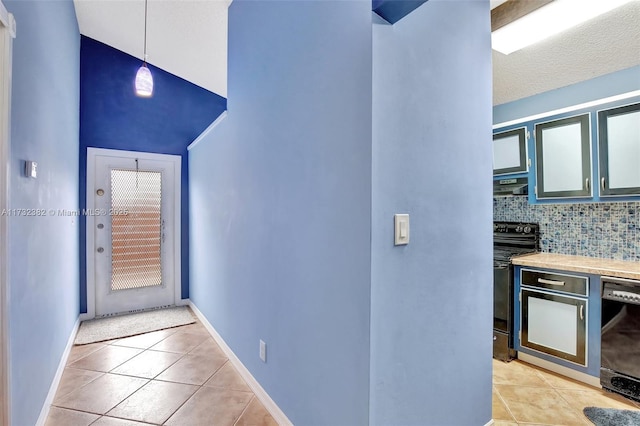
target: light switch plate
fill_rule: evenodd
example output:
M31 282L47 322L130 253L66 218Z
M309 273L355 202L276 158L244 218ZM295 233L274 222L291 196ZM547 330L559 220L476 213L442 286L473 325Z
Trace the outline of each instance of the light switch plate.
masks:
M409 219L409 214L394 214L394 224L395 232L394 245L405 245L409 243L410 232Z
M25 176L28 177L33 178L37 178L37 163L32 161L25 161Z

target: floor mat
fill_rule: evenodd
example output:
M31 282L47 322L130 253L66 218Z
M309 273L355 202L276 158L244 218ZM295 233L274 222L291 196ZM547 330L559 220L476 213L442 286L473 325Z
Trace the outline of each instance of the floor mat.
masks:
M196 321L187 306L159 309L136 313L83 321L80 326L74 344L79 345L92 343L131 336L158 330L194 323Z
M635 426L640 425L640 411L624 410L607 408L587 407L583 410L586 417L597 426Z

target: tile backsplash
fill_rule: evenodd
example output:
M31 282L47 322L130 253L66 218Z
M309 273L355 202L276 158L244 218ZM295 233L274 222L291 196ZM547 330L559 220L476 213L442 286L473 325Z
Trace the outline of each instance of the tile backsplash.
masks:
M526 197L494 197L494 221L534 222L540 224L540 237L541 251L544 252L633 261L640 261L640 202L615 202L599 203L530 205Z

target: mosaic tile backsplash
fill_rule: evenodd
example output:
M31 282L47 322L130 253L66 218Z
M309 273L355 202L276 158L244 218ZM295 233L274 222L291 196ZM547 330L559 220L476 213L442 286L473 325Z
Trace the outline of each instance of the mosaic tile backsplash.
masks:
M494 197L494 221L515 221L539 223L541 250L543 252L632 261L640 261L640 202L620 202L602 203L530 205L526 197Z

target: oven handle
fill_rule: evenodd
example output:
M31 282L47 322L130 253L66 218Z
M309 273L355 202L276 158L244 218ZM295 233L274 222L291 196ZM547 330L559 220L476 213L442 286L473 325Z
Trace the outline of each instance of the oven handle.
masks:
M551 280L540 278L539 278L537 279L538 283L543 284L558 286L564 286L566 282L562 281Z

